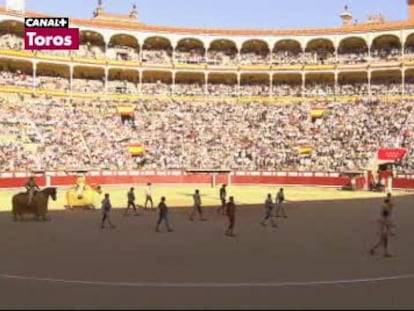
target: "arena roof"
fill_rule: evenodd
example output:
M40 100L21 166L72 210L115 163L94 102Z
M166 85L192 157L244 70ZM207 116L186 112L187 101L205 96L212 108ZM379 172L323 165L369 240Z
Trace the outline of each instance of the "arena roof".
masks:
M150 25L138 23L125 22L121 20L117 22L113 21L94 19L85 19L71 18L70 20L72 25L81 26L97 27L111 29L161 32L170 33L186 33L190 34L221 35L261 35L265 36L278 35L315 35L359 33L375 31L396 30L414 28L414 20L405 21L389 22L378 24L359 24L345 27L329 28L289 29L259 29L255 30L241 29L225 29L203 28L188 28ZM21 15L6 10L6 7L0 7L0 14L23 17ZM34 12L26 12L24 16L31 17L45 17L50 15Z

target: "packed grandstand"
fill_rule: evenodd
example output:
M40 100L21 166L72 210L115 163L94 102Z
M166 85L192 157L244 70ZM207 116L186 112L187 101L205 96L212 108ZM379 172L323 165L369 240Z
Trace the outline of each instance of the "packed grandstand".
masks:
M338 172L359 171L371 166L379 148L407 148L409 153L397 168L399 172L413 172L414 94L414 4L410 4L410 19L403 22L388 22L378 15L363 23L354 24L351 13L347 10L342 14L343 25L339 28L266 31L167 28L139 23L136 8L124 16L109 14L100 4L90 20L73 19L72 24L80 28L81 44L79 51L24 51L22 15L0 8L0 172L44 170L85 169L223 169ZM27 16L42 16L35 12Z

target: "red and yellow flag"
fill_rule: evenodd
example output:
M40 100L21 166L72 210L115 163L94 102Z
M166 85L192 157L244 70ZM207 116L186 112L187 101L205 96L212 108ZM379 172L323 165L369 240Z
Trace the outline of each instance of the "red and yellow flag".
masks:
M311 111L311 117L314 118L319 118L323 117L325 110L325 108L312 108Z
M135 156L139 156L144 154L145 152L145 147L143 145L137 144L133 144L135 145L129 145L128 147L128 151L131 155Z
M314 148L313 146L309 145L301 145L303 146L299 146L298 149L299 154L311 154L313 152Z
M118 112L120 115L131 116L134 114L134 107L129 105L122 105L118 106Z

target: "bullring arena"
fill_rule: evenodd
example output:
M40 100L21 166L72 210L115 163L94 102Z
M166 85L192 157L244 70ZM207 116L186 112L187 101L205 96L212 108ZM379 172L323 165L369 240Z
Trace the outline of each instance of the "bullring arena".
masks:
M291 30L238 30L161 27L141 23L136 5L124 15L111 14L100 0L91 19L70 18L71 26L80 28L80 49L72 51L25 51L23 17L45 16L40 12L18 12L0 7L0 308L200 308L207 309L218 308L413 308L414 252L412 248L414 169L414 1L408 0L408 20L389 23L381 14L370 16L367 21L355 23L349 7L341 15L342 25L335 28ZM32 214L13 222L12 196L23 191L29 177L33 177L39 187L57 189L56 200L49 200L47 221L33 220ZM370 255L369 250L378 238L376 225L387 192L392 192L396 235L390 238L391 259ZM155 209L162 195L166 197L173 232L154 232L159 212L143 209L145 185L152 182ZM275 218L278 228L261 226L266 195L270 193L273 199L281 186L285 189L287 218ZM66 192L74 188L79 178L86 178L86 185L103 188L91 196L95 210L67 207ZM228 184L227 196L234 196L236 205L236 237L224 236L228 218L216 212L220 204L219 187ZM200 189L206 221L190 221L188 217L195 189ZM111 194L113 229L101 229L101 202L105 193ZM124 215L127 191L134 186L140 216Z

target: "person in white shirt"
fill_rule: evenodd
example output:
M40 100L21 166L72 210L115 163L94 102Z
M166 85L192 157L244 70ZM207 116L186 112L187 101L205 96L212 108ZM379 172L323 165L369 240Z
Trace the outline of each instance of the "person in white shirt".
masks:
M146 188L145 189L145 195L146 199L145 200L144 209L147 210L147 203L150 202L151 206L151 210L155 210L154 209L152 197L152 192L151 183L148 183Z

